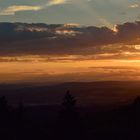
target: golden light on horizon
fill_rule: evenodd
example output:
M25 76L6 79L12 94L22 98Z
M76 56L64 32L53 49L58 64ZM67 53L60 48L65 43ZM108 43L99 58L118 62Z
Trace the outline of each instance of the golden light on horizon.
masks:
M19 81L23 82L28 81L32 82L36 79L40 79L41 82L42 81L58 81L60 80L61 82L70 81L74 79L76 81L80 81L87 80L85 81L104 80L109 80L113 79L117 80L121 79L122 80L120 73L125 74L126 80L131 78L131 80L140 80L140 78L138 77L140 69L140 60L135 60L129 59L131 60L123 59L104 59L98 60L94 59L94 60L91 59L83 60L79 57L81 56L70 56L62 56L62 58L57 57L53 60L46 59L46 57L44 56L25 56L14 58L10 57L6 58L1 58L3 61L0 66L0 77L1 75L0 83L7 82L19 82ZM124 52L125 55L130 55L131 52ZM106 57L109 54L105 54ZM74 76L77 75L77 78Z

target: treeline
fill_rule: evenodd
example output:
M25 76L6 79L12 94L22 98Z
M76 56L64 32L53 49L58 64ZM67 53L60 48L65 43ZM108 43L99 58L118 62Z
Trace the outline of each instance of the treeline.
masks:
M140 97L136 98L133 103L111 111L101 112L96 113L91 111L87 113L83 112L76 105L77 101L70 93L68 90L62 102L62 108L57 112L57 116L53 122L47 123L50 121L46 118L37 122L27 120L25 116L29 116L23 102L20 102L16 108L9 106L6 97L0 97L0 139L3 140L60 140L100 140L104 139L111 140L134 140L140 138ZM45 123L38 123L42 121ZM36 115L39 113L36 111Z

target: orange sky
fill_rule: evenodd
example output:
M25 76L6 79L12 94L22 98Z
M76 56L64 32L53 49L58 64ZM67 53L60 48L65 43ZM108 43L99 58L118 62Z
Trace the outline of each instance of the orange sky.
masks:
M1 77L0 81L1 83L30 82L57 82L78 81L93 81L100 80L98 81L107 80L140 80L140 60L136 59L137 60L117 59L95 60L70 60L70 58L72 59L76 56L69 56L68 59L64 60L64 57L60 58L60 56L57 61L55 60L49 60L43 57L27 56L15 58L9 57L5 57L3 62L2 62L0 62L0 77ZM5 59L8 61L4 63ZM15 60L16 61L11 61L11 60Z

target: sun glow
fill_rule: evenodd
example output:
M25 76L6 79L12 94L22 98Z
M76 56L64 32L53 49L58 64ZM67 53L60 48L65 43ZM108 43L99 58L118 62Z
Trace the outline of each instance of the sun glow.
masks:
M116 34L118 32L117 25L114 25L113 30Z

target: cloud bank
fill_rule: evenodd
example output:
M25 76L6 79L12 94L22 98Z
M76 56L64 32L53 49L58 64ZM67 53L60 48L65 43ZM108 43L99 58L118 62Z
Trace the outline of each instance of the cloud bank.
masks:
M113 56L122 57L121 55L128 56L130 52L132 56L135 54L139 55L140 49L140 22L138 21L134 23L126 23L115 26L115 31L112 30L106 27L84 26L79 26L75 24L64 24L66 25L60 24L37 24L15 23L0 23L0 55L42 55L40 54L47 55L89 55L106 54L110 57L109 53Z

